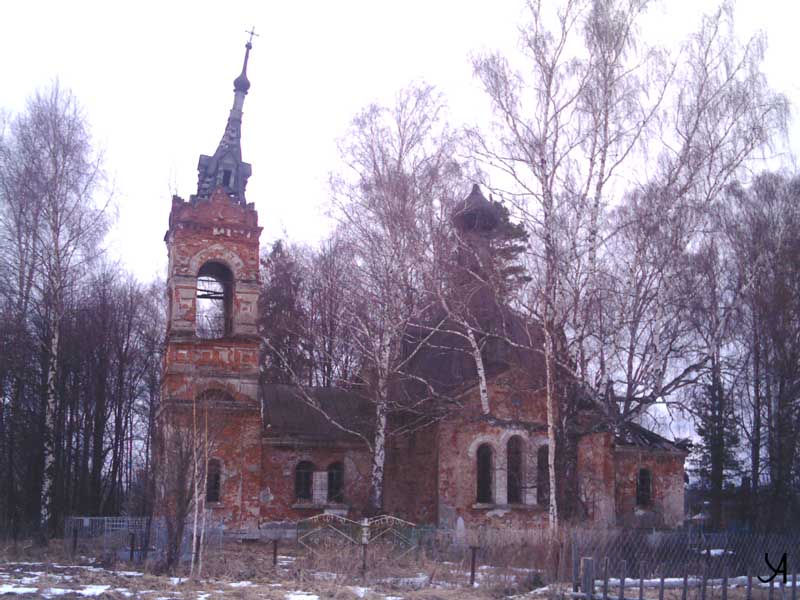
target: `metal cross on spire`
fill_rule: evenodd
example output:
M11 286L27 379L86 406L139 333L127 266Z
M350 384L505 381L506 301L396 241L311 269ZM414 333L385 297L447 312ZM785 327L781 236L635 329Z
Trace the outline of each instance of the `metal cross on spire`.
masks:
M250 35L249 39L247 43L248 46L251 46L253 37L260 37L260 35L255 33L255 29L253 25L250 31L245 30L247 31L244 32Z

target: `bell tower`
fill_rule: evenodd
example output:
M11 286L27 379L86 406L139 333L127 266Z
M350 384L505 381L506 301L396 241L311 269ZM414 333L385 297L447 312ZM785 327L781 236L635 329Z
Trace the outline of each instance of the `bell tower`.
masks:
M173 479L161 478L162 498L179 494L180 470L187 467L178 463L187 445L192 447L189 468L199 473L200 508L206 510L214 522L223 524L228 530L243 531L257 527L261 481L261 411L259 387L259 339L255 322L259 289L259 240L261 229L254 205L245 201L245 190L252 166L242 160L240 140L244 100L248 92L247 65L252 44L248 40L241 73L234 81L234 102L221 140L214 155L199 156L197 192L186 201L174 195L165 239L168 253L168 309L159 419L161 448L158 455L166 468L176 469Z

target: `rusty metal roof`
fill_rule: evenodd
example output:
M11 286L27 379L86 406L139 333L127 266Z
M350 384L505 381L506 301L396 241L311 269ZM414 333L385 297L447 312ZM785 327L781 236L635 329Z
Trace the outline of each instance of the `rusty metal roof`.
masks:
M265 434L271 437L321 442L360 442L359 433L369 439L372 435L374 416L374 409L369 401L354 391L337 388L307 387L279 384L263 384L262 389L262 397Z
M615 437L615 443L618 448L636 448L665 451L685 454L689 452L689 445L688 440L682 440L672 441L635 423L630 422L621 424L616 428Z

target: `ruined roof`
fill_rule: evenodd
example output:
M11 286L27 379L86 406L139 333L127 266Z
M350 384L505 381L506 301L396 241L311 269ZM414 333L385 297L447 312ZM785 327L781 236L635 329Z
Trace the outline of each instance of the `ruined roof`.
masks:
M467 389L478 382L476 365L463 325L439 312L421 324L410 327L406 339L405 349L406 355L411 357L407 368L409 372L432 387L438 394L447 395ZM523 367L531 376L533 381L543 384L544 366L542 353L537 350L543 346L541 327L529 322L509 308L492 303L479 316L481 323L474 333L482 349L482 357L488 379L492 378L514 366Z
M368 437L372 435L372 405L362 396L350 390L335 388L307 387L279 384L263 384L262 389L262 397L265 432L271 437L286 438L319 442L357 442L361 439L357 434L346 431L356 432Z
M615 435L615 443L618 448L634 448L665 451L679 453L687 453L689 449L685 440L681 440L673 442L635 423L627 422L619 425L616 430Z

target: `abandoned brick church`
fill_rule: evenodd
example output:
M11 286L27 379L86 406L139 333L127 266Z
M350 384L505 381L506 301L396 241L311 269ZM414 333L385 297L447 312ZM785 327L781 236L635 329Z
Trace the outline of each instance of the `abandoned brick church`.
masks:
M250 46L248 42L241 74L234 80L234 101L220 145L212 156L199 156L197 193L187 201L174 196L165 240L168 251L168 313L159 423L163 441L160 461L178 460L165 454L170 438L185 435L189 427L214 432L206 450L205 504L209 517L232 533L251 534L274 522L294 521L326 511L359 519L368 503L372 456L359 437L343 429L370 435L375 408L350 390L330 388L308 389L262 381L257 316L260 232L257 211L244 197L252 166L242 160L240 143L244 100L250 86L246 73ZM465 353L420 352L415 367L436 376L443 395L457 396L459 408L409 433L390 437L385 462L384 512L412 521L452 529L467 529L482 525L517 528L544 527L548 521L549 481L547 433L541 352L522 352L501 341L484 346L489 394L480 395L475 368L461 359ZM582 424L574 437L572 499L579 519L595 526L676 527L684 521L684 447L636 425L607 426L589 398L581 399L576 422ZM476 185L459 207L452 223L468 238L476 222L492 228L491 206ZM504 309L515 330L538 343L537 328ZM211 302L223 309L212 314L205 309ZM322 407L327 418L308 401Z

